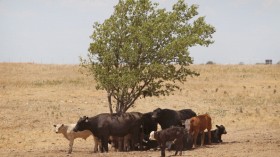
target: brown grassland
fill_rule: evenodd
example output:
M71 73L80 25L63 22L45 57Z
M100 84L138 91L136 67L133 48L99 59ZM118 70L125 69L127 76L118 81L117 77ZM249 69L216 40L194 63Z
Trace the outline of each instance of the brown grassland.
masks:
M75 157L88 156L160 156L160 151L109 152L104 154L99 153L93 154L93 141L91 136L86 141L76 138L72 155L67 155L68 141L60 134L54 133L52 125L56 123L75 123L79 117L84 115L93 116L100 113L109 111L107 106L106 93L95 89L95 82L92 77L88 77L80 73L78 65L50 65L19 63L0 63L0 156L71 156ZM152 97L138 100L135 107L128 111L148 112L158 107L178 110L188 108L192 108L197 114L209 113L213 120L213 125L222 124L226 127L228 134L223 136L224 143L209 145L192 150L183 152L183 156L207 156L211 157L222 156L243 157L252 156L256 157L267 156L279 156L280 152L280 65L191 65L190 68L200 72L200 77L189 77L187 81L181 85L182 89L167 97ZM175 152L167 152L167 155L171 155Z

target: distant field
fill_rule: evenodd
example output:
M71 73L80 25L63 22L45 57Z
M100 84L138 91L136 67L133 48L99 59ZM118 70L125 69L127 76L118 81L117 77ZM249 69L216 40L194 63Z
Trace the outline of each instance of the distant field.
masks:
M189 67L201 73L199 77L188 78L187 82L181 85L183 91L176 91L173 95L166 97L155 97L136 100L136 107L130 109L129 111L149 112L158 107L176 109L190 108L200 114L208 112L213 120L213 129L215 124L222 124L227 127L228 134L223 137L225 143L220 145L213 145L184 152L184 156L256 156L279 156L280 148L280 65L192 65ZM92 77L85 76L79 72L79 66L75 65L50 65L19 63L0 63L0 156L65 156L68 148L68 142L60 135L55 134L52 129L52 125L56 123L75 123L80 116L86 115L90 116L109 111L107 104L106 95L106 91L97 91L95 88L95 82ZM92 156L93 144L92 137L86 141L82 140L77 140L74 147L72 156ZM100 156L161 156L159 151L116 153L111 151L107 154L97 154ZM173 154L173 152L168 152L167 156Z

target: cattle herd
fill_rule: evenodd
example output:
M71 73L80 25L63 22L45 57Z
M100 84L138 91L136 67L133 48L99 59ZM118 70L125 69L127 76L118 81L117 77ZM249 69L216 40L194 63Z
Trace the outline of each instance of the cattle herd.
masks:
M132 112L120 114L116 114L102 113L92 117L85 116L80 118L76 124L54 124L55 132L63 134L65 138L69 140L69 148L68 153L72 152L73 143L75 138L81 138L85 139L91 135L94 137L94 152L109 152L108 144L110 144L112 149L118 151L151 150L157 150L159 147L161 151L161 156L165 156L165 149L175 150L175 156L179 151L179 155L182 155L182 150L189 150L195 148L197 144L201 145L215 143L222 143L221 135L227 133L223 125L216 125L217 129L212 130L212 123L211 118L208 114L198 115L190 109L185 109L176 111L169 109L163 109L157 108L152 112L144 113L136 112ZM158 129L158 124L162 128ZM207 133L203 132L207 129Z

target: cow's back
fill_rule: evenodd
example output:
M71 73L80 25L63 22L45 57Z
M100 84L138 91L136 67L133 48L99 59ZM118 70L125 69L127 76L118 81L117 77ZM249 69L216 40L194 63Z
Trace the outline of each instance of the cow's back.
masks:
M192 110L190 109L181 109L183 110L179 110L178 112L180 116L180 119L183 120L189 119L198 115Z
M165 141L171 141L178 138L183 138L184 134L184 128L180 127L172 127L159 131L160 132L159 136L160 136L159 138Z
M162 129L164 129L168 128L172 126L180 126L181 124L180 116L179 115L177 111L168 109L163 109L162 112L161 118L159 122L160 126L161 124Z
M92 133L94 136L99 137L102 133L103 130L101 129L107 129L107 120L109 116L110 118L110 114L108 113L103 113L99 114L93 117L90 117L88 120L89 129Z
M207 128L211 130L212 126L211 117L207 114L203 114L205 115L200 115L199 117L201 125L201 129L200 127L201 131L202 129L206 129Z
M205 130L207 128L211 130L212 127L211 118L208 114L202 114L204 115L199 115L195 117L192 117L190 120L190 130L199 129L201 131Z
M139 130L142 122L141 121L142 114L138 112L133 112L129 113L124 113L120 115L112 115L109 117L108 117L105 125L108 130L109 130L109 134L113 136L124 136L131 132Z

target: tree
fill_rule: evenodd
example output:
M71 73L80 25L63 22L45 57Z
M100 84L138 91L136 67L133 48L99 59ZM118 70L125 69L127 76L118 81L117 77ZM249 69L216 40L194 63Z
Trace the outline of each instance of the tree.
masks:
M209 61L205 64L209 64L212 65L216 63L212 61L211 61Z
M213 43L211 35L215 32L215 28L205 22L205 17L193 18L198 15L197 9L197 5L188 6L183 0L179 0L170 12L164 9L159 9L157 3L153 3L149 0L119 0L119 2L114 8L114 13L101 24L96 22L93 27L94 31L91 37L93 41L90 45L87 59L81 59L81 65L88 70L89 74L94 76L97 83L97 89L106 90L108 95L108 103L110 112L122 113L126 112L132 106L139 97L168 95L174 91L180 89L176 82L184 82L187 76L197 76L199 74L189 69L188 65L192 63L192 59L189 55L189 48L197 45L206 46Z

